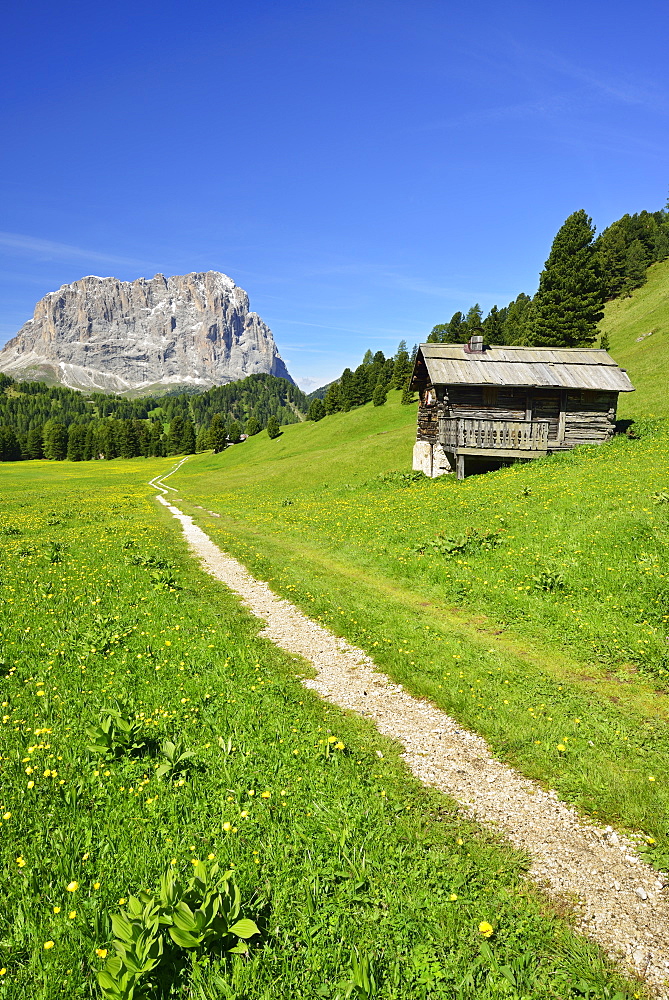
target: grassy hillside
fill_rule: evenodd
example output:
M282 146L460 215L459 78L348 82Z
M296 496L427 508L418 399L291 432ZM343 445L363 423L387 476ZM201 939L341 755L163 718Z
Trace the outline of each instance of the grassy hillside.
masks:
M637 391L621 395L618 415L622 418L634 418L645 415L669 416L669 395L666 390L669 379L669 260L654 265L649 269L647 283L628 298L617 299L607 304L599 330L609 333L611 354L620 365L628 370L631 379Z
M170 516L154 502L146 479L168 468L167 460L118 461L111 463L17 463L2 470L3 506L0 521L0 589L9 613L2 626L2 714L0 991L6 1000L100 997L96 977L104 967L117 983L120 974L111 961L121 913L131 913L146 945L158 934L165 944L158 966L134 978L147 953L128 949L136 964L120 965L143 996L278 1000L294 995L335 1000L347 995L409 1000L467 1000L517 996L633 1000L643 990L621 982L597 947L579 937L523 879L524 859L458 814L452 802L410 778L394 742L379 735L371 723L326 704L299 684L293 659L257 635L260 626L227 591L196 567ZM155 895L164 871L183 883L194 875L220 887L226 869L241 891L242 914L258 924L247 955L225 955L215 939L189 951L131 906L140 889ZM378 991L356 991L356 961L379 980ZM130 997L129 984L115 992L106 980L109 997ZM133 736L118 724L117 708Z
M669 659L665 637L669 620L669 517L666 431L649 423L640 441L621 436L608 446L582 449L464 481L414 479L409 471L416 408L400 406L395 393L384 408L365 407L311 424L290 426L276 442L263 434L218 456L194 456L170 482L213 537L277 590L367 650L390 674L483 734L502 757L553 786L582 809L653 835L664 864L669 863L664 816L669 806L669 764ZM222 515L211 520L196 504Z

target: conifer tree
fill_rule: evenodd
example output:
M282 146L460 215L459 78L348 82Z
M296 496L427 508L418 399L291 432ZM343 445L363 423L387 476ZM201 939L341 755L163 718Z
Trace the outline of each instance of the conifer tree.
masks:
M87 429L85 425L79 424L72 424L69 428L68 437L67 458L71 461L83 461L85 457L85 449Z
M347 366L340 377L339 385L340 409L344 412L348 412L351 408L353 404L354 385L353 386L354 379L353 372Z
M154 421L152 424L149 436L149 444L148 448L149 454L158 457L163 457L165 451L162 430L162 426L158 421Z
M30 429L27 438L27 451L29 459L41 459L44 457L43 446L43 429L41 425Z
M328 415L338 412L341 408L341 400L340 387L338 382L333 382L327 389L324 400L324 405L327 416Z
M621 290L623 295L630 295L633 290L643 285L646 280L647 264L646 251L641 241L638 239L632 242L627 252L625 267L625 279Z
M210 444L215 454L223 451L227 445L227 432L224 420L220 413L215 413L212 419L209 431Z
M530 343L530 335L533 313L533 300L526 294L521 292L513 302L504 310L505 316L503 323L503 343L513 345L526 345Z
M249 418L246 424L246 433L249 438L257 434L261 429L260 424L256 417L252 414Z
M0 426L0 461L18 461L22 458L20 444L17 436L11 427L4 426Z
M227 436L230 443L235 444L240 443L242 431L239 423L235 420L231 420L227 427Z
M267 432L270 439L274 439L281 435L281 431L279 422L276 416L271 416L268 421L267 426Z
M180 447L179 452L185 454L193 454L196 449L196 437L194 425L188 416L184 421L182 435L181 433Z
M307 414L307 419L316 422L322 419L326 414L325 407L323 401L318 398L316 398L311 401Z
M400 401L402 405L408 405L414 402L415 399L413 391L410 387L410 383L408 379L403 388L402 395Z
M181 450L182 438L184 427L184 422L183 418L179 413L175 413L171 418L168 436L168 454L179 454Z
M455 343L463 343L467 341L468 337L466 321L462 312L456 311L451 318L448 324L448 330L447 335L442 342Z
M373 406L377 407L385 404L387 400L387 395L388 387L386 381L379 381L376 385L373 392L372 401Z
M594 230L591 220L583 209L568 217L554 239L550 253L540 277L539 287L534 300L534 316L531 335L532 343L539 346L572 347L591 345L595 338L597 324L603 315L603 292L600 266L593 242Z
M44 433L44 453L46 458L52 460L64 460L67 455L68 433L67 427L63 424L57 421L50 421L45 424Z
M201 453L208 450L210 446L209 433L207 429L201 426L197 432L195 449L196 453Z
M402 340L398 346L397 352L394 359L392 382L392 387L396 389L402 389L406 382L407 378L411 375L412 369L410 358L407 349L406 341Z
M483 321L482 326L485 343L491 345L499 345L504 343L504 328L503 319L497 305L493 305L487 316Z
M595 245L601 268L605 299L611 299L616 297L621 293L625 280L627 248L624 232L619 223L614 223L602 232L596 241Z
M483 320L481 306L477 303L468 310L467 316L465 321L467 329L467 338L478 331L482 329Z

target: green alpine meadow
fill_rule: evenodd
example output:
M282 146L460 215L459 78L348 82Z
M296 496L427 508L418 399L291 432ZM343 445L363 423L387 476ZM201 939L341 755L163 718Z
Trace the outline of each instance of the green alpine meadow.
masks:
M409 466L417 413L407 382L410 354L403 346L394 359L368 353L361 369L307 401L284 380L258 378L202 394L127 401L93 396L74 419L78 396L70 390L4 380L5 449L0 471L2 563L0 825L3 880L0 919L0 996L12 1000L71 998L276 1000L283 997L437 1000L528 998L631 1000L649 995L641 982L622 973L596 944L574 931L579 899L546 894L527 878L530 859L472 820L450 798L417 782L402 759L402 744L379 734L371 721L329 705L301 684L311 668L258 634L264 624L196 563L170 513L156 501L155 479L216 544L316 621L363 649L387 675L485 738L494 754L572 805L583 819L628 833L642 858L660 871L669 869L669 510L666 260L650 265L643 284L606 303L597 333L637 388L621 399L613 440L459 480L453 475L429 479ZM31 436L52 459L21 453L39 407L48 430ZM89 451L65 459L72 440ZM54 400L70 422L53 420Z

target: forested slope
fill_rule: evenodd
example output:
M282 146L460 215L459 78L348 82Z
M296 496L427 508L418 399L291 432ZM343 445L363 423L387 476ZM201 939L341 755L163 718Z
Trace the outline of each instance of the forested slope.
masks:
M212 444L209 431L215 419L218 430L217 450L221 450L227 439L237 441L242 433L253 434L266 427L272 417L282 424L299 422L308 409L308 399L292 382L269 375L255 375L199 393L178 393L132 400L116 395L97 393L90 394L37 382L18 382L0 373L0 460L10 461L34 458L85 460L101 457L112 459L117 457L160 456L208 449Z

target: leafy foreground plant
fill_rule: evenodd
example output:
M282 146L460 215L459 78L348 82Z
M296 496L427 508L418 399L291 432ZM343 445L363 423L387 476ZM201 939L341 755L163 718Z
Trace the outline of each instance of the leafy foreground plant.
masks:
M195 866L193 877L184 885L167 869L162 877L159 891L154 896L145 891L129 897L126 909L111 917L116 955L108 960L104 969L98 973L98 980L104 996L110 1000L144 1000L153 987L169 988L188 958L195 964L206 956L230 953L246 954L249 946L244 942L260 932L254 921L240 916L241 906L240 892L233 879L233 871L226 871L220 878L220 884L215 883L220 867L215 863L209 869L199 860Z
M116 708L106 708L100 713L98 725L86 728L87 735L91 741L87 748L90 752L103 755L108 754L116 757L141 752L146 742L140 735L140 725L129 717L128 713L123 711L120 706Z

